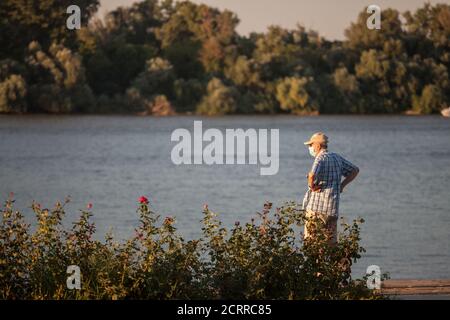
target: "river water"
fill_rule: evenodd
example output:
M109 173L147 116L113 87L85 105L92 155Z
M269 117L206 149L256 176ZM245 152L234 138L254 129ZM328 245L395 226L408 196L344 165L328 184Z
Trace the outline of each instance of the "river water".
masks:
M394 278L450 278L450 120L437 116L418 117L396 116L328 116L312 117L266 116L236 116L209 118L183 116L162 118L125 116L0 116L0 200L5 200L11 191L15 194L17 208L23 210L30 221L32 213L29 207L33 199L48 207L70 195L72 200L68 205L68 222L76 218L79 209L92 202L98 233L103 236L111 227L117 237L122 238L131 235L138 222L136 211L138 196L146 195L155 209L163 215L175 216L179 231L187 238L198 237L201 232L202 205L207 202L211 209L219 213L226 226L231 226L238 220L245 222L255 215L267 200L279 205L288 200L301 201L306 188L306 175L313 161L303 144L314 131L325 131L330 138L329 150L339 153L360 167L360 176L342 193L340 215L348 220L362 216L366 221L362 229L363 245L368 251L353 270L358 276L365 272L367 266L375 264ZM194 120L202 120L204 129L216 128L224 132L228 128L279 129L280 164L278 175L261 176L258 165L174 165L171 159L171 151L175 144L170 139L172 131L181 127L192 131Z

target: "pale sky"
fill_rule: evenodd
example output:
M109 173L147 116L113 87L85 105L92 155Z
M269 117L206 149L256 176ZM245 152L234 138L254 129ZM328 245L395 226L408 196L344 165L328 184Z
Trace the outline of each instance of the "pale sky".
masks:
M369 1L363 0L192 0L192 2L199 3L203 3L221 9L228 9L236 13L241 21L236 30L241 34L246 35L253 31L262 32L266 31L268 26L273 25L279 25L286 28L295 28L296 24L300 23L308 29L318 31L320 35L330 40L344 39L344 31L352 22L356 20L358 13L371 4L375 4L379 6L383 9L388 7L397 9L401 12L408 10L413 11L427 2L434 4L439 3L445 3L450 4L450 0L373 0ZM120 6L128 6L137 0L100 0L101 4L99 12L102 17L105 12Z

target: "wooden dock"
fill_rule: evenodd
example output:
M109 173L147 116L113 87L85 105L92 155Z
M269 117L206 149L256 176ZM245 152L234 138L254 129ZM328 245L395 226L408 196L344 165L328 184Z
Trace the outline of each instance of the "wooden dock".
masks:
M405 279L403 280L389 280L383 281L381 288L381 293L386 295L400 298L404 297L408 298L421 297L434 298L438 299L442 298L446 298L450 299L450 280L409 280Z

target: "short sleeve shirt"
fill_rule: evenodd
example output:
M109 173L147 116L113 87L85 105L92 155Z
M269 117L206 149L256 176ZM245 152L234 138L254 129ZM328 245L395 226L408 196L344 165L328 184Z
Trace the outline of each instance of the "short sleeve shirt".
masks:
M327 150L323 150L315 159L311 171L314 175L315 180L314 184L320 186L320 190L314 192L309 189L306 195L303 203L306 210L331 216L338 216L340 195L341 179L348 176L352 171L358 169L356 166L338 154L328 152Z

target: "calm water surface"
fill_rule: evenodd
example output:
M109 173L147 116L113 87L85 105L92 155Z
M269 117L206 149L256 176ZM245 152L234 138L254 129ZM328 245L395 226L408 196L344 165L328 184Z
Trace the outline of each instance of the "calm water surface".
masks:
M252 116L213 118L184 117L154 118L126 116L0 116L0 200L5 200L11 191L15 192L16 204L31 219L31 210L27 209L33 199L48 207L70 195L73 201L68 205L68 220L75 219L78 208L84 208L89 201L94 204L94 218L101 236L111 228L118 237L130 236L138 223L136 211L137 199L140 195L147 195L156 210L162 214L175 216L179 230L188 238L199 236L201 231L202 205L207 202L210 208L219 213L227 226L232 226L236 220L247 221L269 200L277 206L288 200L302 200L306 185L305 177L313 161L302 143L315 131L324 131L330 136L330 151L338 152L360 167L360 177L343 192L341 203L341 215L350 220L359 216L367 220L362 229L363 244L368 251L354 270L360 276L369 264L377 264L394 278L450 278L450 120L439 117L335 116L307 117L262 117ZM175 128L186 128L193 131L193 120L203 120L203 129L210 128L278 128L280 132L280 172L273 176L260 176L258 165L175 166L171 161L170 154L173 144L169 138Z

